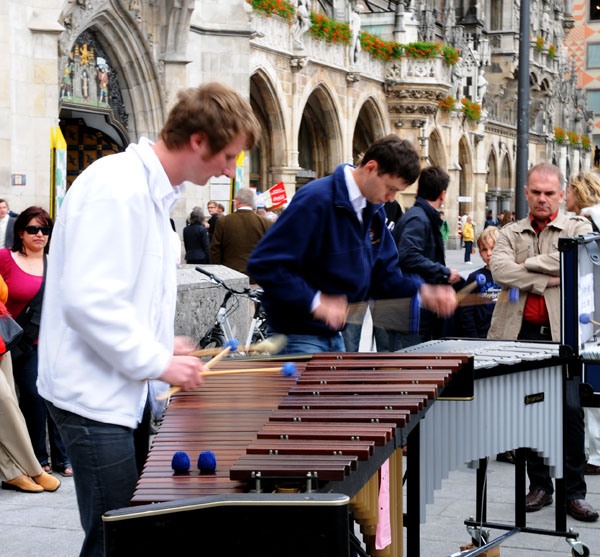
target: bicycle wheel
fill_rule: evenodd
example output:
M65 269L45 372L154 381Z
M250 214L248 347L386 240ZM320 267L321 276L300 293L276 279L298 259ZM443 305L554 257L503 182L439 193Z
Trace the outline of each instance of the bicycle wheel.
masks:
M217 348L222 347L225 343L225 337L221 328L219 327L214 327L209 329L202 339L198 342L199 348Z

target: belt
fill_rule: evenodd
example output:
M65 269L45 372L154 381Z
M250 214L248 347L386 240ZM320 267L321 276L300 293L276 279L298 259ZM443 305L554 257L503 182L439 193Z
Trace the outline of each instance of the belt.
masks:
M551 329L549 325L542 325L523 320L521 330L525 330L531 332L544 336L551 338Z

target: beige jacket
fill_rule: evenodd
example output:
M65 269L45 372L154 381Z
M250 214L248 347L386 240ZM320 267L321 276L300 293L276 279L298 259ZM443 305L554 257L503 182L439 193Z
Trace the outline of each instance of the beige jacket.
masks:
M488 335L489 339L516 339L520 331L526 299L529 292L543 296L548 310L553 341L560 341L560 333L561 329L560 286L546 288L549 276L560 276L560 258L558 250L558 237L572 237L592 232L592 228L588 219L559 213L555 219L537 236L530 223L530 217L505 225L501 230L496 243L490 265L494 281L503 287L494 310ZM509 303L509 289L514 287L519 289L519 297L517 303Z

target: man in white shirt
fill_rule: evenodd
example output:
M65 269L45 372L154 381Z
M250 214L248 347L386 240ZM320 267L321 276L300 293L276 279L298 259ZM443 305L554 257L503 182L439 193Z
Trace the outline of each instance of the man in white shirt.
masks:
M9 206L7 201L3 199L0 199L0 246L3 248L11 248L13 243L14 235L14 221L17 219L9 214Z
M77 178L67 195L54 225L40 330L38 388L58 426L73 468L81 522L86 534L81 555L96 556L104 555L102 513L128 505L138 479L133 437L147 398L147 380L158 379L190 391L199 385L204 367L199 359L187 355L194 347L188 339L174 338L174 318L176 299L176 270L169 213L179 196L181 184L186 180L203 186L212 176L234 176L238 152L254 147L260 129L249 104L230 87L214 83L182 91L155 144L144 138L121 153L97 160Z

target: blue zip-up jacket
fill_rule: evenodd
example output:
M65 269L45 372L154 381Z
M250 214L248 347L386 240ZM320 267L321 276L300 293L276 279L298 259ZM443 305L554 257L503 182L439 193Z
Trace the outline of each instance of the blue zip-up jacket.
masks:
M359 220L349 199L344 173L344 165L339 165L333 175L315 181L301 188L294 196L289 206L262 239L249 258L247 270L264 290L263 301L270 325L277 333L296 334L330 335L337 333L322 322L312 318L311 304L317 291L332 295L346 295L350 303L371 299L411 297L417 292L422 282L421 278L404 276L397 264L397 252L391 235L385 224L385 214L382 204L375 205L368 202L363 212L363 225Z

